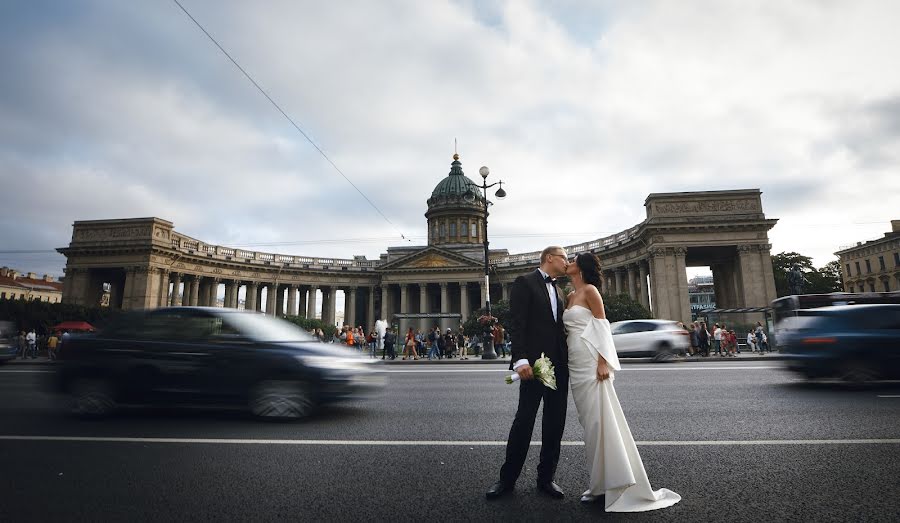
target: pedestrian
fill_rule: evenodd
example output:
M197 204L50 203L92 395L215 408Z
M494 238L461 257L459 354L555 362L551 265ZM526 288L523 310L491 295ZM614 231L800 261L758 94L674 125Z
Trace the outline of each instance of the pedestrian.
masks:
M27 346L26 334L24 330L21 330L17 339L17 345L18 349L17 351L21 358L24 359L26 358Z
M440 332L439 327L435 325L428 335L428 341L430 347L427 356L429 360L431 360L439 357L439 348L438 341L440 337Z
M715 354L721 357L723 356L722 349L722 336L723 332L718 323L715 323L713 329L712 333L713 339L713 349Z
M690 323L690 340L689 355L693 356L698 353L699 349L699 323Z
M763 338L765 334L762 325L762 323L758 321L754 332L755 334L757 348L761 354L765 349L763 345Z
M31 329L26 336L27 351L31 358L32 359L36 359L36 342L37 338L34 329Z
M396 336L393 332L392 328L386 327L383 338L382 359L384 359L386 354L389 360L394 360L396 357L395 350L396 340Z
M48 360L52 361L56 359L56 352L59 340L56 332L52 332L50 336L47 341L48 353Z
M376 347L377 337L374 328L367 337L367 341L368 345L372 358L376 358Z
M451 329L447 328L445 333L443 337L444 341L444 354L446 358L452 358L456 348L456 341Z
M728 339L728 349L727 356L732 357L736 357L737 338L735 333L733 330L729 330L725 333Z
M456 338L457 348L457 354L460 360L468 360L467 353L467 346L468 340L464 333L462 329L460 329L457 334Z
M501 353L503 358L507 357L506 347L504 343L504 329L499 323L494 325L492 332L493 342L497 353Z
M698 333L699 343L699 347L702 357L708 357L710 352L710 335L707 330L705 322L700 322L699 332Z
M419 359L415 344L415 336L412 327L409 327L408 331L405 338L404 345L403 355L402 360L406 360L410 355L416 360Z

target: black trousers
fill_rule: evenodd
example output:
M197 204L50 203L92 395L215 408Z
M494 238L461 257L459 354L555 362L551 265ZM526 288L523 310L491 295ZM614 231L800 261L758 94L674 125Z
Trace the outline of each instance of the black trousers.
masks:
M508 438L505 461L500 472L500 480L509 485L514 484L518 478L524 465L529 448L538 409L543 399L544 405L542 423L542 443L538 468L538 483L553 481L559 458L567 407L568 381L567 369L556 366L557 390L548 389L536 379L520 382L519 401L516 414Z

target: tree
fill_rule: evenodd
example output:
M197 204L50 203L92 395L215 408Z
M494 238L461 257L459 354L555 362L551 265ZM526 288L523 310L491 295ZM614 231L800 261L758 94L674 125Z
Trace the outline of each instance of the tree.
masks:
M486 308L480 308L472 313L470 317L464 320L462 327L465 334L470 337L476 334L481 334L483 330L478 323L478 318L487 314ZM492 315L497 318L501 326L507 326L510 318L509 313L509 302L502 300L497 303L492 305L491 309Z
M603 295L603 299L606 316L609 322L612 322L635 319L647 319L652 317L649 310L645 308L636 300L625 294L617 295Z
M820 269L815 268L810 257L794 252L784 252L772 256L773 273L776 287L776 292L779 297L789 295L788 275L795 264L799 266L807 282L803 290L804 294L812 294L837 292L842 290L840 267L838 259L828 263Z

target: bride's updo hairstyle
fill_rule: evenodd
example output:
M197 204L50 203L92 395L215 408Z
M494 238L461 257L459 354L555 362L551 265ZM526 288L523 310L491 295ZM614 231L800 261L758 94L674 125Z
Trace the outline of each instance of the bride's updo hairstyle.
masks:
M601 268L599 259L595 254L587 252L576 255L575 261L582 274L583 281L589 284L593 284L598 290L601 289Z

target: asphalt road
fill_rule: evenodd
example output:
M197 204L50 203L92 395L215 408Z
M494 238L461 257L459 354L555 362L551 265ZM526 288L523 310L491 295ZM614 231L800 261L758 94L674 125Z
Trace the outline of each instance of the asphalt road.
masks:
M571 399L557 481L567 492L566 500L556 501L535 494L538 447L534 446L514 495L489 503L483 491L496 479L517 397L516 385L505 385L500 366L391 367L389 387L379 395L323 410L310 420L298 423L262 423L234 411L139 409L102 421L75 420L60 413L57 398L44 389L48 369L0 366L0 521L342 520L557 521L596 519L638 521L897 521L900 509L900 386L888 384L857 390L827 385L808 386L781 370L777 362L687 363L668 365L626 364L615 384L653 486L679 492L684 500L672 508L639 514L605 514L601 506L584 506L577 499L589 480L583 458L582 433ZM539 424L532 440L540 441Z

